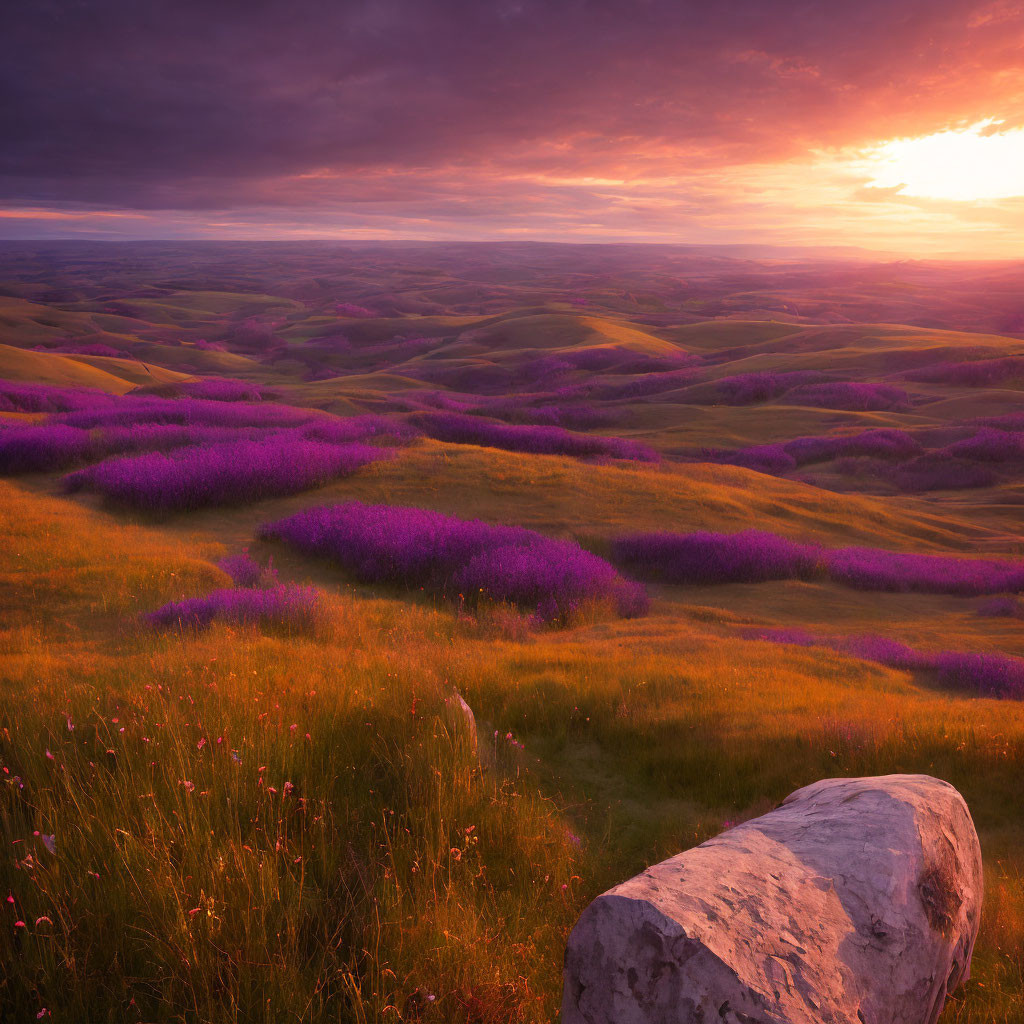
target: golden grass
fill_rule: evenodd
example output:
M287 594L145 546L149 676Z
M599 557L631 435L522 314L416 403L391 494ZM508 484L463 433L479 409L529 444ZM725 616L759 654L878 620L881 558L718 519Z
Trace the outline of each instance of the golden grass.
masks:
M706 406L685 404L670 392L655 403L628 407L628 421L630 434L662 450L741 447L791 440L795 437L826 434L841 428L851 432L881 428L905 428L934 425L937 419L926 409L909 412L877 412L843 411L784 405L784 399L775 404L757 404L749 406Z
M0 868L0 886L16 900L7 909L27 924L2 929L0 1003L24 1015L45 1009L71 1020L106 1020L137 1012L145 1020L172 1019L185 1011L194 1020L379 1019L431 996L450 1019L543 1021L552 1017L558 993L538 981L541 965L555 963L573 915L577 853L556 813L508 758L485 777L474 766L463 726L446 711L437 654L462 636L457 620L398 602L337 598L329 603L333 626L327 638L273 637L219 627L204 635L157 634L132 624L134 614L181 593L179 551L140 528L123 534L89 513L15 495L4 507L20 525L11 557L40 572L72 552L55 537L70 525L83 537L82 563L97 559L89 588L68 587L61 616L40 615L30 586L12 591L31 626L4 620L4 700L0 716L0 832L8 855ZM139 575L164 560L168 571L154 573L140 592ZM55 836L56 855L35 834ZM119 621L96 613L118 609ZM522 958L539 966L524 973Z
M279 296L221 291L191 290L166 294L158 299L144 299L132 298L129 304L142 310L182 310L192 314L206 314L221 315L242 312L301 312L304 307L300 302Z
M864 543L896 548L962 548L991 533L955 516L936 516L926 503L840 494L730 466L703 464L653 466L645 464L590 465L560 456L540 456L425 440L404 451L400 458L325 491L326 496L432 507L466 516L507 520L548 531L601 537L627 530L735 530L757 528L832 543Z
M498 321L479 326L464 334L456 341L438 350L446 358L484 356L497 363L508 357L521 357L522 350L545 349L570 350L576 348L609 346L613 344L652 354L670 354L679 351L677 346L627 322L611 318L576 314L531 313L524 315L503 317Z
M331 504L354 500L426 507L462 517L518 524L556 535L570 535L599 551L609 536L625 531L662 530L678 531L762 529L834 546L863 544L898 550L923 550L997 554L1014 548L1003 523L981 528L953 509L935 511L927 502L839 494L730 466L703 464L661 467L644 464L589 465L566 457L531 455L425 439L403 450L395 461L372 465L353 477L304 494L238 507L208 509L149 525L173 541L202 544L212 540L235 550L251 543L259 525L316 504ZM335 571L275 552L275 557L293 561L321 582L337 583ZM56 478L36 478L20 486L53 494L57 489ZM86 494L75 497L77 507L102 509L99 500Z
M8 481L0 481L0 606L5 624L43 624L69 614L88 621L117 621L165 593L178 600L228 583L227 577L202 556L220 553L218 544L185 545L172 538L162 538L140 527L122 524L100 512L89 511L69 502L30 494ZM106 585L112 577L119 583L114 589Z
M688 349L707 350L725 349L773 341L800 333L804 328L800 325L783 323L775 321L757 321L734 319L723 319L700 322L660 332Z
M73 354L67 357L81 364L103 371L128 383L131 387L161 383L168 383L188 379L194 375L178 371L137 358L128 358L104 356L94 356Z
M757 615L757 594L780 621L809 614L822 592L706 587L699 607L688 592L658 592L652 616L503 640L472 622L404 596L369 596L323 576L332 628L316 636L267 635L219 626L204 634L155 633L138 627L136 616L162 602L222 584L222 574L207 560L224 550L212 516L176 526L127 526L102 512L6 484L0 492L4 613L0 759L0 839L14 855L0 862L0 884L26 928L0 928L0 1004L29 1019L44 1007L67 1020L288 1020L546 1022L556 1018L565 935L591 897L649 863L709 837L730 820L761 813L796 786L824 776L924 770L957 784L971 805L985 848L988 892L973 980L942 1020L984 1024L1024 1017L1024 816L1018 794L1024 755L1024 705L936 693L908 675L835 654L736 639L734 627ZM500 492L491 499L531 516L519 458L461 448L462 472L512 474L516 504ZM476 710L487 770L476 768L463 727L442 700L456 687ZM893 604L875 614L954 617L952 608ZM399 476L406 488L427 467L412 463ZM617 468L588 467L605 486ZM308 566L298 560L281 569L299 579ZM558 482L571 467L539 465ZM873 612L863 605L847 611L867 622ZM492 482L477 478L479 507ZM414 459L447 454L430 444ZM435 500L459 475L439 479ZM386 475L358 486L382 488Z
M766 811L793 788L822 777L920 770L951 780L967 797L983 840L987 893L973 980L947 1009L942 1024L985 1024L1024 1019L1024 814L1019 793L1024 757L1024 705L939 692L914 676L822 650L784 647L740 639L745 626L791 626L824 633L882 632L917 646L1024 653L1018 621L975 617L975 602L935 595L865 594L821 582L655 589L650 617L535 633L501 608L474 621L412 594L352 587L339 571L264 544L284 578L323 587L327 625L310 636L216 626L206 633L157 633L141 625L142 612L228 583L215 559L250 544L258 524L314 504L354 500L415 505L577 537L598 550L610 535L627 530L766 529L801 539L922 551L1019 554L1018 505L978 508L978 495L883 499L830 492L728 466L601 465L422 440L387 462L313 493L157 522L113 516L90 497L57 498L54 477L0 484L0 769L0 895L13 894L0 930L0 1018L31 1019L44 1008L64 1020L325 1021L547 1022L556 1019L565 935L589 899L646 865L714 835L725 823ZM881 366L887 352L972 344L1007 350L1013 339L875 325L808 328L772 322L717 321L651 333L614 318L529 310L506 315L346 321L345 334L371 342L399 334L466 335L438 349L453 359L511 359L521 349L620 344L644 351L761 348L728 369ZM660 446L749 444L835 429L915 425L983 409L973 395L951 392L945 400L907 414L864 414L767 406L747 409L682 407L663 399L631 408L630 432ZM0 322L26 347L61 333L120 332L133 352L171 367L187 362L252 379L288 379L243 356L140 341L130 318L0 299ZM123 391L144 379L137 364L0 347L0 376ZM417 381L372 373L301 385L301 401L351 410ZM189 294L146 306L151 320L189 324L274 297ZM476 710L485 769L474 760L463 723L443 701L456 688ZM295 342L337 324L334 317L310 317L283 330Z
M105 369L93 366L70 355L32 351L0 343L0 376L6 379L59 386L93 388L113 394L123 394L134 386L133 382Z

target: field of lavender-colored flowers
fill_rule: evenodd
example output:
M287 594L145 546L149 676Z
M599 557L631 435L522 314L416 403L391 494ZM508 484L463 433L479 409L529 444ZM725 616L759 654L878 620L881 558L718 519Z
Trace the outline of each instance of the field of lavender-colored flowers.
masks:
M544 622L569 622L589 606L605 603L623 618L644 615L648 603L642 586L623 579L609 563L569 542L552 539L530 530L461 519L422 509L356 503L307 510L261 528L260 537L283 541L307 554L322 556L345 568L359 581L426 589L446 599L473 606L482 601L514 604Z
M776 804L795 788L822 777L921 772L948 778L968 799L985 850L986 902L970 982L941 1024L1024 1020L1024 821L1019 794L1024 755L1024 326L1020 269L921 262L875 265L622 246L248 244L0 247L0 835L0 1018L82 1020L400 1020L436 1024L546 1024L557 1017L566 934L592 897L640 869Z

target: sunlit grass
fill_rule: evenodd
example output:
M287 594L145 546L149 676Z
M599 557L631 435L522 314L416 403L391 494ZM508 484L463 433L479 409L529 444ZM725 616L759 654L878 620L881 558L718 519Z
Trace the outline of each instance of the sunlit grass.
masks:
M163 604L229 585L215 564L225 549L180 530L126 526L106 514L4 485L2 498L3 702L0 708L0 900L0 963L0 1004L21 1020L46 1010L63 1020L283 1021L288 1020L546 1022L556 1019L565 936L588 900L645 865L709 837L727 822L767 810L793 788L824 776L924 770L954 782L967 798L984 841L988 891L972 981L943 1018L967 1024L1018 1019L1024 1012L1024 856L1019 781L1024 752L1024 705L943 694L904 674L827 651L782 647L729 636L727 614L686 615L668 602L650 619L533 632L497 611L484 623L405 597L366 597L337 586L324 594L330 627L305 636L215 625L206 633L141 630L137 617ZM443 700L456 688L477 712L483 768L474 759L464 724Z

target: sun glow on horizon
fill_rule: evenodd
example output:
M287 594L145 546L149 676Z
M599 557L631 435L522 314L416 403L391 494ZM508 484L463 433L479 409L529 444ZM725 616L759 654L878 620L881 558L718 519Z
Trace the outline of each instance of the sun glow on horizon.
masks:
M1024 129L1018 128L1000 132L993 129L998 123L989 119L960 130L948 130L922 137L893 139L873 149L868 158L869 171L873 176L870 187L894 189L903 196L929 199L963 201L995 200L1024 197Z

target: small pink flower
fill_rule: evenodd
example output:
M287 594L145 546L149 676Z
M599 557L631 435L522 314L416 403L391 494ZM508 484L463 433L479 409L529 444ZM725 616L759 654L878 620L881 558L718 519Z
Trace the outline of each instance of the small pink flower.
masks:
M55 757L50 750L46 748L45 752L47 759L51 760L51 761L55 760Z
M21 920L17 920L14 924L14 928L27 928L26 923Z
M206 745L207 741L205 737L201 737L197 743L197 750L202 750L205 745Z

